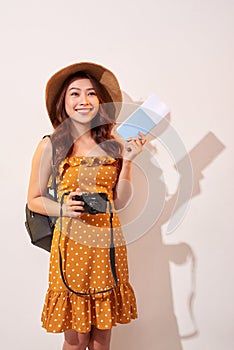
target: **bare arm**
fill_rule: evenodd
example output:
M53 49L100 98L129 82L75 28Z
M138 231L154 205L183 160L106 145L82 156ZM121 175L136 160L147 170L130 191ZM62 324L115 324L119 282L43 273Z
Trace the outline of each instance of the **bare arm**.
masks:
M33 211L41 214L54 216L58 216L59 212L59 204L54 202L46 197L46 193L48 181L51 174L52 150L52 146L49 138L44 138L39 144L34 154L32 161L30 178L28 192L28 205L29 209Z
M127 160L123 160L123 163L121 171L119 177L115 192L115 199L114 201L115 207L118 211L119 210L125 207L131 197L132 193L131 179L131 175L132 161Z
M28 206L30 210L44 215L55 216L60 216L60 204L46 197L47 187L49 178L51 174L52 156L52 147L51 142L48 138L44 138L39 144L34 154L32 162L30 179L29 183L28 194ZM74 210L83 210L82 202L74 201L72 199L73 195L80 194L79 190L75 191L76 192L71 192L67 198L66 204L63 205L63 216L78 217L82 215Z
M131 138L125 145L123 155L123 162L121 172L120 171L118 182L116 187L115 196L115 208L118 210L124 208L130 199L132 194L131 177L132 162L137 155L142 152L142 146L145 144L146 140L145 136L141 133L139 133L142 139L136 138Z

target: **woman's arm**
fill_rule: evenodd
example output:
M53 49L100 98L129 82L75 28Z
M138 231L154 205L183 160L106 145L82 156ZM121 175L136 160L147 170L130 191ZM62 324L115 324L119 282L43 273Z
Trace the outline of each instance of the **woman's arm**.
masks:
M52 158L52 146L51 142L49 138L44 138L39 144L34 154L32 161L31 172L28 191L28 205L29 209L35 212L46 215L55 216L59 216L59 204L47 198L46 197L47 187L49 178L51 174Z
M131 197L132 191L131 179L131 175L132 161L123 159L122 167L121 172L120 171L118 182L115 191L115 198L114 203L116 210L119 210L125 207Z
M146 138L143 133L139 133L141 140L138 138L132 138L128 140L125 144L123 154L123 162L115 192L115 198L114 202L116 210L120 210L120 209L124 208L130 199L132 194L131 175L132 163L133 159L142 151L142 146L146 143Z
M44 138L39 144L34 154L32 162L31 172L28 191L28 206L30 210L44 215L55 216L60 216L60 204L46 197L48 182L51 175L52 169L52 146L51 142L49 138ZM75 195L80 194L79 190L70 193L65 204L63 206L63 216L78 217L82 214L74 210L83 210L83 203L79 201L73 201L72 198Z

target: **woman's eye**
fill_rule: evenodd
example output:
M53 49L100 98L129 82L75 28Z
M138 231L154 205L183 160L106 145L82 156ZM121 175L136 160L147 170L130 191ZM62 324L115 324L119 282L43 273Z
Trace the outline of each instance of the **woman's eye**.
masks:
M87 95L90 96L96 96L96 92L94 91L90 91L90 93L89 91ZM77 97L81 95L79 93L74 91L75 92L71 92L71 96L74 96Z

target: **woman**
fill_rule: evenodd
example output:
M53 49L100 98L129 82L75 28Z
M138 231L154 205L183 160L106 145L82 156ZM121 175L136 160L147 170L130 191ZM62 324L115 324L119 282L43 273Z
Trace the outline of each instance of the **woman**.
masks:
M131 138L125 147L111 134L122 98L118 82L114 74L102 66L91 63L77 63L64 68L52 76L47 85L46 92L46 102L48 113L54 129L50 139L46 138L40 142L33 157L28 196L28 205L30 210L43 214L58 217L52 243L50 260L49 285L42 315L42 326L49 332L64 332L65 337L63 350L82 350L87 348L91 350L107 350L110 346L111 328L118 323L128 323L137 316L135 295L128 279L128 270L126 248L120 224L116 210L123 208L129 199L131 192L130 176L132 160L140 153L146 140L142 133L139 138ZM107 212L89 213L85 207L84 197L77 197L85 193L105 193L108 198ZM55 170L57 178L58 203L45 196L51 174L52 144L55 151ZM113 232L114 248L110 248L111 238L110 232ZM110 211L111 207L113 211L112 223Z

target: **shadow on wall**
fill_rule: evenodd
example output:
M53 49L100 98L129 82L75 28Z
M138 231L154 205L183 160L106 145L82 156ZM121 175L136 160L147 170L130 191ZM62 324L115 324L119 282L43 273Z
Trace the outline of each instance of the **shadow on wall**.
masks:
M176 167L180 177L176 192L168 197L165 184L162 180L162 171L157 164L152 162L152 156L156 151L148 142L148 152L151 156L142 152L133 168L133 183L134 193L131 203L120 215L127 243L131 243L129 250L129 263L131 274L131 280L137 295L139 319L127 325L119 325L113 329L112 350L120 350L140 350L144 349L151 350L182 350L181 339L190 338L198 335L198 329L193 312L193 305L195 294L195 270L196 260L192 248L185 243L170 245L163 241L162 229L163 225L168 225L170 233L177 228L184 216L190 200L201 193L200 182L203 177L203 171L220 153L225 147L211 131L188 153L184 154L183 158L178 160L175 153ZM192 267L190 292L185 301L192 327L190 331L181 335L174 309L170 261L179 266L184 264L190 259ZM170 115L152 132L148 139L162 138L169 127ZM167 140L167 146L170 151L178 146L176 143L169 145ZM142 210L142 205L147 200L150 205ZM150 223L147 228L145 223Z

